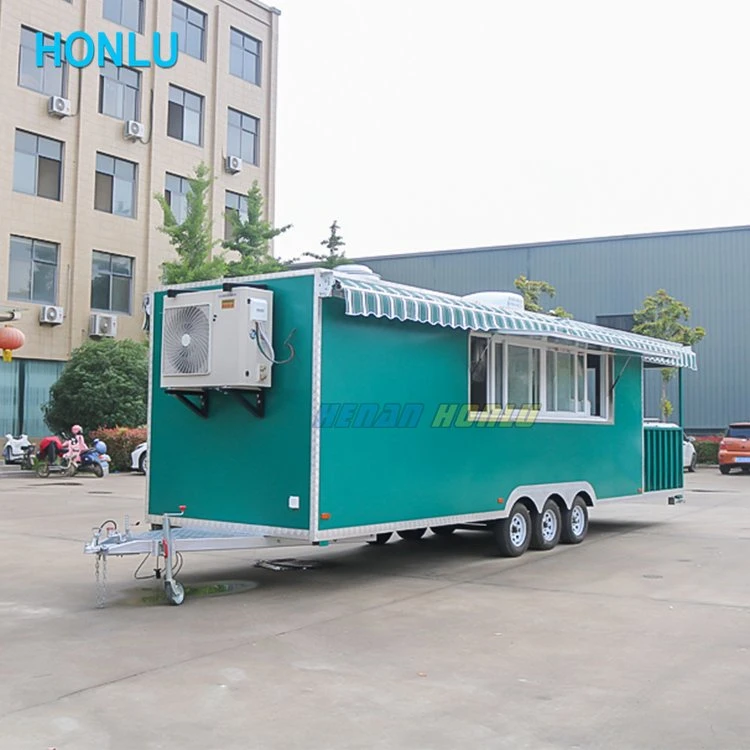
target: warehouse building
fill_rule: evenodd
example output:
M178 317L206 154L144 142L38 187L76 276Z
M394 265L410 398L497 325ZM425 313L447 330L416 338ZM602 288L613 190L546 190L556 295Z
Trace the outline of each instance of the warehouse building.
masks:
M519 276L550 282L558 291L554 300L548 300L550 309L560 304L578 320L629 330L633 324L633 314L647 296L661 289L687 304L692 312L689 324L706 328L706 338L694 347L698 357L698 372L684 372L682 425L693 434L720 432L731 421L750 420L750 349L745 322L750 320L750 308L746 312L750 275L750 226L621 236L361 258L355 259L389 280L461 295L486 290L514 291L514 280ZM646 372L646 414L659 416L660 371ZM668 394L676 408L673 418L679 418L677 386L674 380Z
M41 407L72 350L93 337L143 338L143 295L159 284L162 262L175 257L164 234L157 230L164 218L153 194L162 192L179 220L185 214L188 179L200 161L208 165L216 178L210 196L216 240L224 239L226 212L242 209L247 192L256 179L264 195L269 220L273 222L274 198L278 11L253 0L2 0L0 8L0 87L5 101L0 114L0 167L6 176L0 187L0 318L18 310L22 317L15 323L27 340L10 363L0 362L0 434L23 431L35 437L46 433ZM77 32L135 39L137 59L151 61L153 32L162 34L162 59L168 59L170 31L178 33L178 59L175 67L131 67L109 58L81 68L71 64L82 57L80 51L57 67L53 52L46 52L43 67L37 67L36 33L45 34L45 47L52 48L58 31L63 42Z

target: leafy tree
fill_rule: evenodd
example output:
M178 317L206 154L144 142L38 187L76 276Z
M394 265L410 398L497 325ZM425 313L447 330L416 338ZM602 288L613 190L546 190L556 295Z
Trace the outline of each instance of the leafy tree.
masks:
M328 238L319 243L328 249L328 253L322 254L307 252L303 253L304 256L313 258L321 263L324 268L333 268L339 265L350 263L351 261L345 257L345 251L338 252L340 248L346 244L343 239L338 233L340 229L335 219L330 228L330 233Z
M147 343L143 342L110 339L86 343L74 351L59 378L50 390L50 400L43 408L45 421L54 432L69 431L73 424L80 424L86 434L99 427L136 427L145 424L147 419L148 375L149 368Z
M521 274L515 281L515 286L523 296L525 309L529 311L543 313L547 312L540 303L540 299L543 294L548 296L554 298L556 291L555 287L545 281L530 280ZM554 316L564 318L572 318L572 315L563 308L559 306L548 312Z
M241 216L237 211L231 211L227 214L232 228L231 237L222 243L225 249L237 252L240 256L240 260L228 262L228 276L242 276L268 273L285 270L289 265L278 260L271 254L270 243L274 238L291 228L291 224L276 229L263 216L264 199L256 180L247 194L247 211L245 216Z
M177 284L216 279L226 275L226 262L222 255L213 255L214 247L218 244L213 238L213 226L208 199L209 191L214 179L206 165L202 163L195 168L193 177L189 179L189 189L186 197L187 209L185 218L182 222L178 222L164 195L158 194L154 196L162 209L164 217L163 225L158 228L167 235L171 244L178 254L178 260L162 263L162 283L167 284Z
M633 332L651 337L674 342L690 347L702 340L706 334L705 329L700 326L693 328L686 324L691 314L690 308L682 302L672 297L663 289L659 289L656 293L646 298L641 309L635 311ZM660 403L662 418L665 422L673 412L672 404L667 398L667 385L676 373L675 368L662 368L661 398Z

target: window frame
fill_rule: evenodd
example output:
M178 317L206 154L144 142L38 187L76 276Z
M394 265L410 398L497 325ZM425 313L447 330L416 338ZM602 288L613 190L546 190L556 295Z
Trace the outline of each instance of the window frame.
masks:
M94 207L95 210L122 218L131 219L138 219L138 191L139 169L138 163L128 160L103 152L97 151L95 155ZM115 210L115 202L116 172L118 161L133 167L133 171L132 192L131 196L132 202L132 213L128 214L120 213ZM98 192L97 188L98 178L100 174L110 178L111 180L111 189L110 196L111 210L107 210L97 207L97 198ZM98 163L99 157L113 160L113 170L111 174L107 172L100 171Z
M129 256L96 249L93 249L91 259L90 309L95 312L132 316L133 312L133 299L134 287L133 283L135 276L134 272L135 260L134 256ZM109 260L109 270L105 273L109 280L108 308L94 307L94 262L95 254L107 256ZM117 310L113 309L112 303L113 295L113 289L112 278L115 277L129 279L128 311ZM112 270L113 260L116 258L129 260L130 272L128 275L117 273Z
M190 179L171 172L165 172L165 181L164 196L167 203L170 207L175 215L175 219L180 223L184 222L187 214L187 198L190 188ZM176 194L185 197L185 215L180 219L175 213L175 209L172 203L172 195L174 191L170 190L168 186L169 177L180 181L180 188L182 188L184 182L185 191Z
M208 19L208 14L181 0L172 0L172 12L171 17L172 23L171 30L176 32L175 25L175 10L176 6L180 6L184 8L186 13L185 21L186 33L190 26L194 28L199 28L190 22L190 12L201 15L203 21L203 25L201 29L201 53L199 58L194 55L187 49L187 40L183 46L182 36L178 31L178 47L179 51L195 59L205 62L206 58ZM182 21L182 19L177 19L177 21Z
M244 202L244 212L247 213L247 195L245 194L229 190L225 190L224 213L224 232L225 236L223 240L228 241L232 239L232 233L227 231L230 229L230 221L228 217L228 214L233 211L240 215L243 210L243 200ZM238 198L237 199L238 206L229 206L229 200L230 196Z
M105 59L105 66L100 68L99 79L98 108L98 113L111 118L126 122L130 120L140 121L142 109L142 76L140 71L126 66L117 66L109 59ZM104 89L106 80L113 81L119 86L122 102L123 113L125 109L125 90L135 88L120 79L123 70L135 74L138 84L135 90L136 94L135 99L135 110L132 118L125 114L121 117L104 111ZM115 70L115 78L109 75L105 75L105 70L109 70L107 63Z
M205 96L172 83L169 86L167 103L168 107L167 118L167 136L175 140L202 148L204 144L205 116ZM185 139L185 110L197 111L186 106L186 94L196 97L200 100L199 121L199 138L198 142ZM181 136L177 136L170 133L170 109L173 104L180 107L182 111L181 116ZM178 102L172 99L173 90L180 93L182 101Z
M67 99L68 83L68 65L65 55L65 40L61 38L61 84L59 93L45 88L44 81L47 71L46 60L54 60L52 53L44 53L45 66L41 68L43 79L42 89L24 84L21 77L22 70L23 50L30 50L35 63L36 57L36 41L31 48L24 45L24 32L30 32L36 40L36 34L41 32L37 29L22 24L19 38L17 76L17 86L47 96L60 96ZM54 37L42 31L46 45L54 43Z
M12 192L33 197L59 202L63 202L65 145L63 141L17 127L14 131L14 163L12 179ZM34 176L34 193L16 189L16 164L18 151L17 138L19 133L35 138L36 142L34 156L35 165ZM51 197L39 193L40 157L52 162L56 160L59 165L58 174L58 197ZM39 145L40 139L58 145L61 157L57 160L40 152ZM23 151L19 153L32 154Z
M60 243L11 233L9 237L8 254L8 299L42 305L57 305L59 290ZM31 256L29 262L29 297L12 294L10 286L12 265L13 261L12 254L12 244L14 239L31 242ZM42 300L34 297L34 280L36 264L54 267L54 279L52 300ZM34 256L38 242L55 248L55 263Z
M128 0L114 0L119 6L119 19L112 18L106 15L106 9L108 0L102 0L102 18L107 21L111 22L128 29L139 34L143 34L144 26L144 17L145 13L144 0L130 0L138 4L138 28L134 28L124 23L123 20L125 4Z
M537 339L530 341L520 340L511 336L473 332L468 336L467 351L468 418L477 421L495 421L503 415L507 419L509 413L508 394L508 346L528 349L530 363L534 352L538 350L538 403L513 404L513 413L519 413L530 407L537 409L536 422L613 424L615 415L614 372L614 353L581 345L553 342ZM575 365L573 376L574 400L577 407L580 400L578 392L580 380L578 374L581 358L583 362L582 382L583 386L582 410L573 411L550 409L547 401L548 379L548 364L551 355L557 359L557 354L572 354ZM487 384L486 405L484 409L472 409L471 371L472 342L478 339L486 340L488 344L485 368ZM599 356L598 380L599 386L599 402L603 415L595 415L586 412L594 409L595 400L589 392L588 383L588 373L591 368L588 359L593 356ZM499 346L502 350L501 378L496 371ZM533 388L533 381L528 379L528 388L530 396ZM555 394L558 387L555 376Z
M229 74L252 85L261 86L262 76L262 64L263 42L250 34L230 25L229 66ZM244 77L245 61L245 54L254 55L255 59L255 80ZM239 74L233 71L233 57L232 52L233 48L239 48L242 52L242 69L243 73ZM257 53L253 53L246 48L245 43L249 39L257 45ZM235 33L242 38L242 46L234 44Z
M253 166L259 166L260 162L260 130L261 122L259 117L256 117L233 107L227 107L227 155L242 158L243 162ZM253 135L253 160L245 159L243 152L243 133L247 133ZM240 153L233 153L230 146L231 138L230 136L232 129L238 129L239 133ZM255 131L245 130L243 126L245 119L255 122ZM232 114L239 115L240 119L239 126L232 125L231 120Z

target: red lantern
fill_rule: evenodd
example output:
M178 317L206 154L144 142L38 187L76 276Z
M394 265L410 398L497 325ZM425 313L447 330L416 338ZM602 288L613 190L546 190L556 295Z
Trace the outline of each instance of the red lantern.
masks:
M12 351L18 349L24 345L25 341L25 336L21 331L11 326L7 325L0 328L0 349L3 353L3 361L8 362L12 361Z

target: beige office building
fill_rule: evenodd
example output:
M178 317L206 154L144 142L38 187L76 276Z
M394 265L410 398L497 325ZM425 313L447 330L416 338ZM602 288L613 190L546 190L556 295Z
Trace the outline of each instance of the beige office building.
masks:
M10 431L37 435L45 431L39 410L70 351L93 336L143 337L143 295L159 284L162 262L175 256L159 229L163 214L153 195L164 192L179 219L185 209L186 178L201 160L211 167L216 178L211 195L215 237L224 238L226 209L238 209L255 179L264 193L269 218L273 221L277 36L278 11L250 0L1 0L0 5L0 171L5 177L0 183L0 310L19 309L23 317L14 324L24 332L27 342L10 363L0 362L0 435ZM57 68L53 52L45 53L43 68L36 66L37 32L47 34L46 45L53 45L55 31L65 40L79 29L96 38L101 31L112 41L122 32L127 63L129 33L133 32L139 60L153 61L153 32L161 32L161 58L169 59L171 31L179 35L179 56L174 67L120 67L97 56L88 67L76 67L66 60ZM84 41L72 46L74 61L83 57Z

